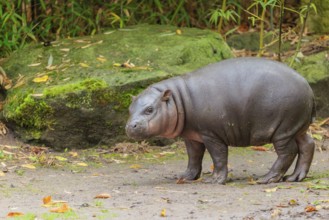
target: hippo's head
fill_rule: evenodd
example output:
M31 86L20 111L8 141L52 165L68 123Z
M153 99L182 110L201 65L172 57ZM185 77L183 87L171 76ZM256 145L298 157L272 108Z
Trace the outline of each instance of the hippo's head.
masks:
M129 137L140 140L156 136L169 137L175 128L177 124L178 119L177 109L172 94L171 90L160 91L156 88L150 87L134 98L129 108L130 117L126 125L126 132Z

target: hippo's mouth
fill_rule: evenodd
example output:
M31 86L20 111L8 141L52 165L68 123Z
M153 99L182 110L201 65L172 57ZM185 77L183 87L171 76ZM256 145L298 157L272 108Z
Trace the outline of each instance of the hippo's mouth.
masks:
M151 137L152 136L148 134L147 129L146 127L138 125L137 127L136 124L132 123L127 123L126 128L126 133L128 136L128 137L136 140L140 140L147 139Z

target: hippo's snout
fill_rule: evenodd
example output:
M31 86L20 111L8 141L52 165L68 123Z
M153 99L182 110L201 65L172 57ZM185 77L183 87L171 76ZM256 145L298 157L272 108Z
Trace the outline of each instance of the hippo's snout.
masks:
M143 139L147 137L146 133L146 128L145 123L144 123L140 121L132 120L134 121L128 121L125 128L126 129L126 133L130 138L137 139Z

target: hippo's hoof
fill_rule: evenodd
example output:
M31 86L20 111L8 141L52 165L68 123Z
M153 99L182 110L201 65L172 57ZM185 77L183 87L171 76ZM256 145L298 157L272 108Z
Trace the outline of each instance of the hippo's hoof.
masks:
M305 177L306 179L306 172L301 171L301 172L291 174L293 175L288 175L283 178L283 181L290 182L299 182L303 180Z
M281 180L283 175L279 174L274 174L271 172L270 172L264 176L259 178L256 182L259 184L277 183L278 182Z
M179 176L179 179L190 180L196 180L200 177L201 171L200 169L187 169L184 173Z
M226 177L224 176L218 175L214 175L214 174L210 176L206 176L202 178L204 180L202 180L204 183L219 184L225 185L226 181Z

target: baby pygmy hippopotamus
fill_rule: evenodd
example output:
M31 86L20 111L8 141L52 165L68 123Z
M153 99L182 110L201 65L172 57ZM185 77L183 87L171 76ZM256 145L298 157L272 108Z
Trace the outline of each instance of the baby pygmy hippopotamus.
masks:
M267 183L283 181L301 181L306 177L312 161L315 147L313 139L306 133L309 126L315 117L315 110L314 95L307 81L295 71L282 63L261 58L234 58L215 63L187 74L175 77L153 84L132 100L129 110L130 116L126 126L126 132L130 138L145 139L156 136L169 138L182 137L186 145L188 157L188 165L186 171L179 177L186 180L194 180L199 178L202 170L202 162L205 150L210 153L214 166L213 175L205 181L224 184L227 178L228 146L242 146L261 145L272 142L278 157L269 172L258 180L258 183ZM294 172L290 175L284 176L286 172L293 162L296 156L298 157Z

